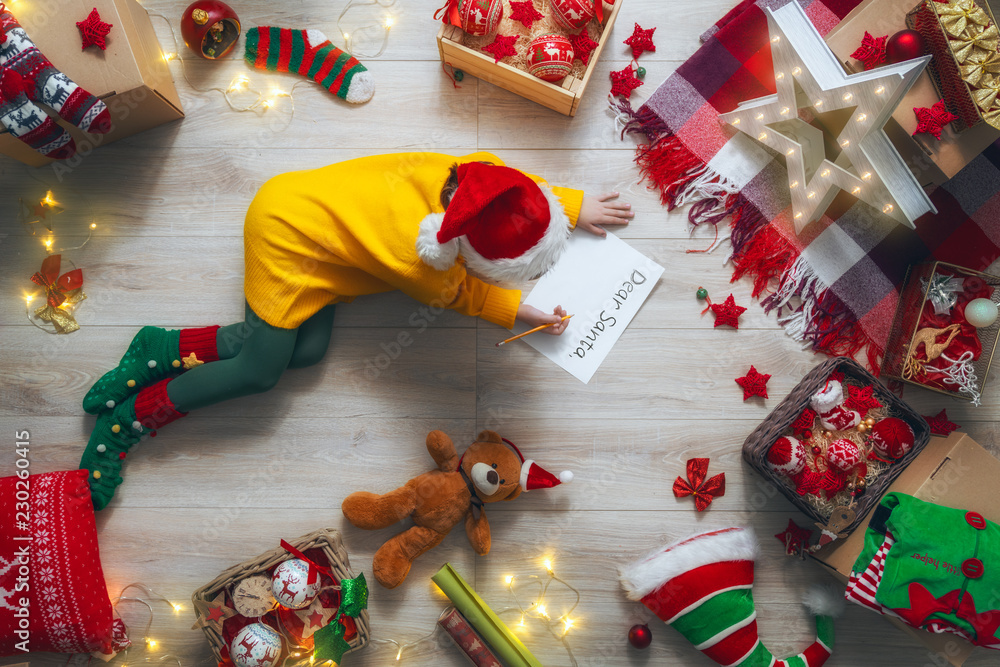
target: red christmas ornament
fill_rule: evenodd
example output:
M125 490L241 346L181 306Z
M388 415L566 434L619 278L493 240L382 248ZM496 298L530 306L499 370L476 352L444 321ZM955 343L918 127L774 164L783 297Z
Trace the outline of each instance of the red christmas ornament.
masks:
M774 536L785 546L786 551L786 555L798 555L800 548L807 547L813 533L812 530L798 526L792 519L789 519L787 528L782 532Z
M106 41L106 37L110 32L114 25L102 21L99 12L94 7L86 19L75 24L81 32L82 40L82 50L95 45L103 51L107 48Z
M581 60L584 65L588 64L589 58L591 53L599 44L590 37L586 27L581 32L570 36L569 39L573 47L575 57Z
M870 433L869 441L872 445L875 453L884 459L895 460L902 457L912 449L915 439L912 428L904 421L898 418L887 418L880 421L873 426Z
M876 38L865 31L861 46L851 54L851 58L861 60L864 64L864 69L868 71L886 62L886 46L887 36L883 36Z
M652 638L650 628L644 624L638 624L631 627L628 633L628 642L634 647L641 650L646 648L650 645Z
M919 57L924 54L926 49L925 44L920 34L914 30L907 29L898 32L891 36L886 44L886 62L889 64L894 64Z
M554 34L544 34L533 39L528 48L528 72L534 76L546 81L555 82L564 78L571 72L574 55L574 50L570 41L565 36Z
M509 36L497 35L492 43L482 48L482 50L492 54L496 63L505 57L516 55L516 51L513 46L519 36L515 35Z
M941 139L941 133L944 126L958 119L958 117L948 111L945 107L943 100L940 100L930 108L912 108L919 123L913 134L914 136L919 133L927 133L932 134L939 142Z
M187 7L181 18L181 33L186 45L200 57L211 60L223 58L231 52L238 42L241 31L241 23L235 11L228 5L217 0L198 0Z
M746 376L734 380L743 390L744 395L743 398L744 401L753 396L760 396L766 399L768 398L766 384L771 377L769 374L760 374L756 369L752 365Z
M656 48L652 40L653 33L655 32L656 28L645 30L640 27L638 23L635 23L633 34L623 42L632 47L633 58L637 58L645 51L655 52Z
M874 391L874 387L870 386L864 388L848 386L848 392L849 396L842 405L848 409L858 411L861 415L863 419L869 410L882 407L882 405L873 395Z
M710 462L710 458L692 458L687 461L686 468L687 481L681 477L677 477L672 488L675 497L680 498L694 495L697 511L702 512L711 504L714 498L724 496L725 492L725 472L716 475L706 481L708 467Z
M460 27L470 35L483 36L496 32L503 15L503 5L501 0L457 0L457 9Z
M568 30L578 30L596 16L598 10L595 4L599 6L600 0L549 0L552 10L553 17L558 24Z
M946 436L959 428L957 424L949 421L945 409L941 409L943 410L935 416L922 416L929 425L931 433L937 435Z
M861 463L862 460L860 451L857 445L852 441L845 439L841 439L831 442L827 448L826 457L830 465L844 472L851 470Z
M798 474L805 468L807 454L804 446L798 439L788 436L781 436L770 447L766 456L767 463L773 471L790 477Z
M738 319L746 309L735 304L734 296L731 293L723 304L715 304L711 305L711 309L715 315L715 320L714 327L725 325L738 329L739 325Z
M630 99L633 90L643 85L643 82L635 76L635 69L631 63L620 71L610 71L610 77L612 81L611 94L615 96L622 96Z
M537 11L532 0L526 0L522 2L513 0L509 3L512 10L509 19L521 22L526 28L530 28L535 21L545 18L543 14Z

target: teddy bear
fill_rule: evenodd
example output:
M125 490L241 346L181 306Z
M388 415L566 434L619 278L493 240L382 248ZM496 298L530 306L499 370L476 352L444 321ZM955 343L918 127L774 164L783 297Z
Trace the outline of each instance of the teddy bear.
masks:
M385 588L393 589L404 581L415 559L440 543L458 523L464 521L467 536L477 554L486 556L491 546L490 528L482 505L488 503L513 500L528 490L553 487L572 480L573 474L566 470L557 477L530 460L526 460L512 443L493 431L483 430L460 458L451 439L443 432L435 430L426 435L426 446L438 468L413 478L396 490L380 495L362 491L352 493L342 502L342 511L347 520L356 527L369 530L386 528L409 516L415 525L387 540L374 555L373 566L375 579Z

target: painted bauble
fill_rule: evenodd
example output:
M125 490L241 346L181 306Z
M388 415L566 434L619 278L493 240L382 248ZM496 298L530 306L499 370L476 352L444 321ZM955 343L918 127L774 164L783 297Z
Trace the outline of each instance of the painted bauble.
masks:
M891 417L878 422L872 427L869 440L876 454L884 459L895 460L903 457L912 449L915 439L913 430L906 422L899 418Z
M566 37L555 34L543 34L533 39L529 46L528 53L528 72L533 75L545 81L554 82L561 80L571 72L574 56L574 50L571 43Z
M767 461L770 468L778 473L790 476L796 475L804 469L807 455L805 447L798 439L788 436L782 436L772 444L767 453Z
M185 9L180 22L182 36L186 45L200 57L211 60L221 59L230 53L237 44L241 33L241 25L238 15L229 5L218 0L197 0Z
M998 305L985 298L977 298L966 304L964 312L968 323L978 328L982 328L990 326L997 320L998 314Z
M839 439L832 442L827 448L826 457L830 465L842 471L849 471L861 463L861 454L857 445L852 441L845 439Z
M495 33L503 16L503 5L501 0L458 0L458 12L462 29L470 35L482 36Z
M652 639L651 630L647 625L642 624L638 624L631 627L628 633L628 640L632 646L638 649L646 649L650 644Z
M887 64L894 64L919 57L925 53L925 44L920 34L916 31L907 29L898 32L891 36L886 43L886 60Z
M549 0L552 10L552 16L560 26L568 30L578 31L595 16L594 0Z
M262 623L252 623L241 629L235 636L230 644L230 658L237 667L273 667L278 664L282 651L282 643L280 635L273 629Z
M272 590L275 600L283 606L292 609L300 609L309 605L319 592L320 586L320 579L318 575L312 584L308 584L309 567L307 563L300 559L290 559L279 564L275 569L272 575Z

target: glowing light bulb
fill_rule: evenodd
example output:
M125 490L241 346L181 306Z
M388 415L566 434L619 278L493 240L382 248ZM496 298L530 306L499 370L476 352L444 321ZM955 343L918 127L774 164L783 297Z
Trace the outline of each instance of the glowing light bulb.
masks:
M794 216L795 219L799 219L801 218L803 214L800 211L798 214L797 212Z
M756 120L762 120L764 119L764 115L763 113L759 113L756 117Z
M402 648L401 646L397 652L396 659L397 663L401 658Z
M309 661L310 665L313 665L315 661L315 657L314 655L310 655L310 657Z
M525 626L524 619L524 615L522 614L520 619L519 626L523 627Z
M775 36L771 38L771 42L774 43L778 43L780 40L780 36Z
M784 77L784 73L782 72L778 72L775 76L776 80L782 80Z
M90 225L90 229L95 229L97 228L97 224L95 223L91 223Z
M536 610L537 608L538 613L547 618L548 618L548 614L546 608L544 604L538 604Z
M806 197L810 199L815 198L816 194L816 192L814 191L810 191Z
M43 243L46 249L47 250L51 250L52 246L54 242L54 239L50 237L46 237L48 238L43 239Z
M152 639L147 639L147 643L150 649L155 649L157 645L157 641Z
M853 195L857 195L859 194L861 190L860 186L857 186L852 189L852 193Z
M732 124L734 125L738 125L741 123L741 119L737 118L735 119L734 119Z
M797 187L798 187L799 183L797 180L796 181L792 181L790 184L790 188L793 189Z
M883 86L879 86L879 87L875 89L875 94L880 95L884 93L885 91L885 87Z
M891 204L886 204L882 209L883 213L887 214L892 212L894 208L895 207Z
M840 145L843 147L847 147L850 145L850 141L846 139L842 141Z
M830 174L830 170L828 169L826 169L821 172L821 177L828 177Z
M858 122L862 122L866 120L868 114L862 113L856 117L856 121Z
M505 577L505 581L506 585L510 586L511 585L514 578L513 575L508 575Z
M550 559L546 559L543 561L543 565L548 572L552 573L553 569L552 568L552 563Z
M785 115L789 113L790 111L789 107L783 107L780 112L783 115Z
M163 58L165 62L168 62L172 60L177 58L177 54L172 52L168 52L163 54Z
M51 191L47 191L47 192L41 203L46 206L51 207L55 206L58 203L53 199Z
M872 172L866 172L862 175L862 179L867 181L872 179Z
M386 17L385 20L384 24L386 29L391 29L394 23L394 19L390 16L391 17Z
M30 306L30 305L34 299L34 295L30 294L29 294L25 296L26 305Z
M797 67L795 67L791 72L793 76L797 76L802 73L801 72L801 68Z
M183 610L183 609L182 605L175 603L171 603L172 606L175 612L179 612Z
M758 139L759 141L763 141L767 139L767 133L763 132L758 135Z
M350 37L349 33L345 33L347 32L343 33L343 38L344 36L345 41L350 39Z
M823 101L821 100L817 100L814 102L814 106L816 107L820 107L823 105Z
M568 631L573 625L573 620L567 617L564 621L566 631Z
M273 106L273 100L269 99L267 99L263 101L262 106L267 109L274 107Z
M790 156L794 154L795 152L796 151L792 148L791 148L786 151L786 155Z
M844 94L842 99L846 102L852 101L853 97L854 96L850 93L845 93L847 94Z

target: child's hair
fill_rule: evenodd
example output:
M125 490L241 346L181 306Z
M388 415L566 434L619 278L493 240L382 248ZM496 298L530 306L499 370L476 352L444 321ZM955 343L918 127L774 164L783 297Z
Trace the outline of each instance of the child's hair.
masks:
M441 190L440 197L440 201L443 208L447 209L454 194L458 186L458 180L457 175L458 163L454 163L449 170L449 175ZM493 166L493 162L483 161L478 161L482 164Z

